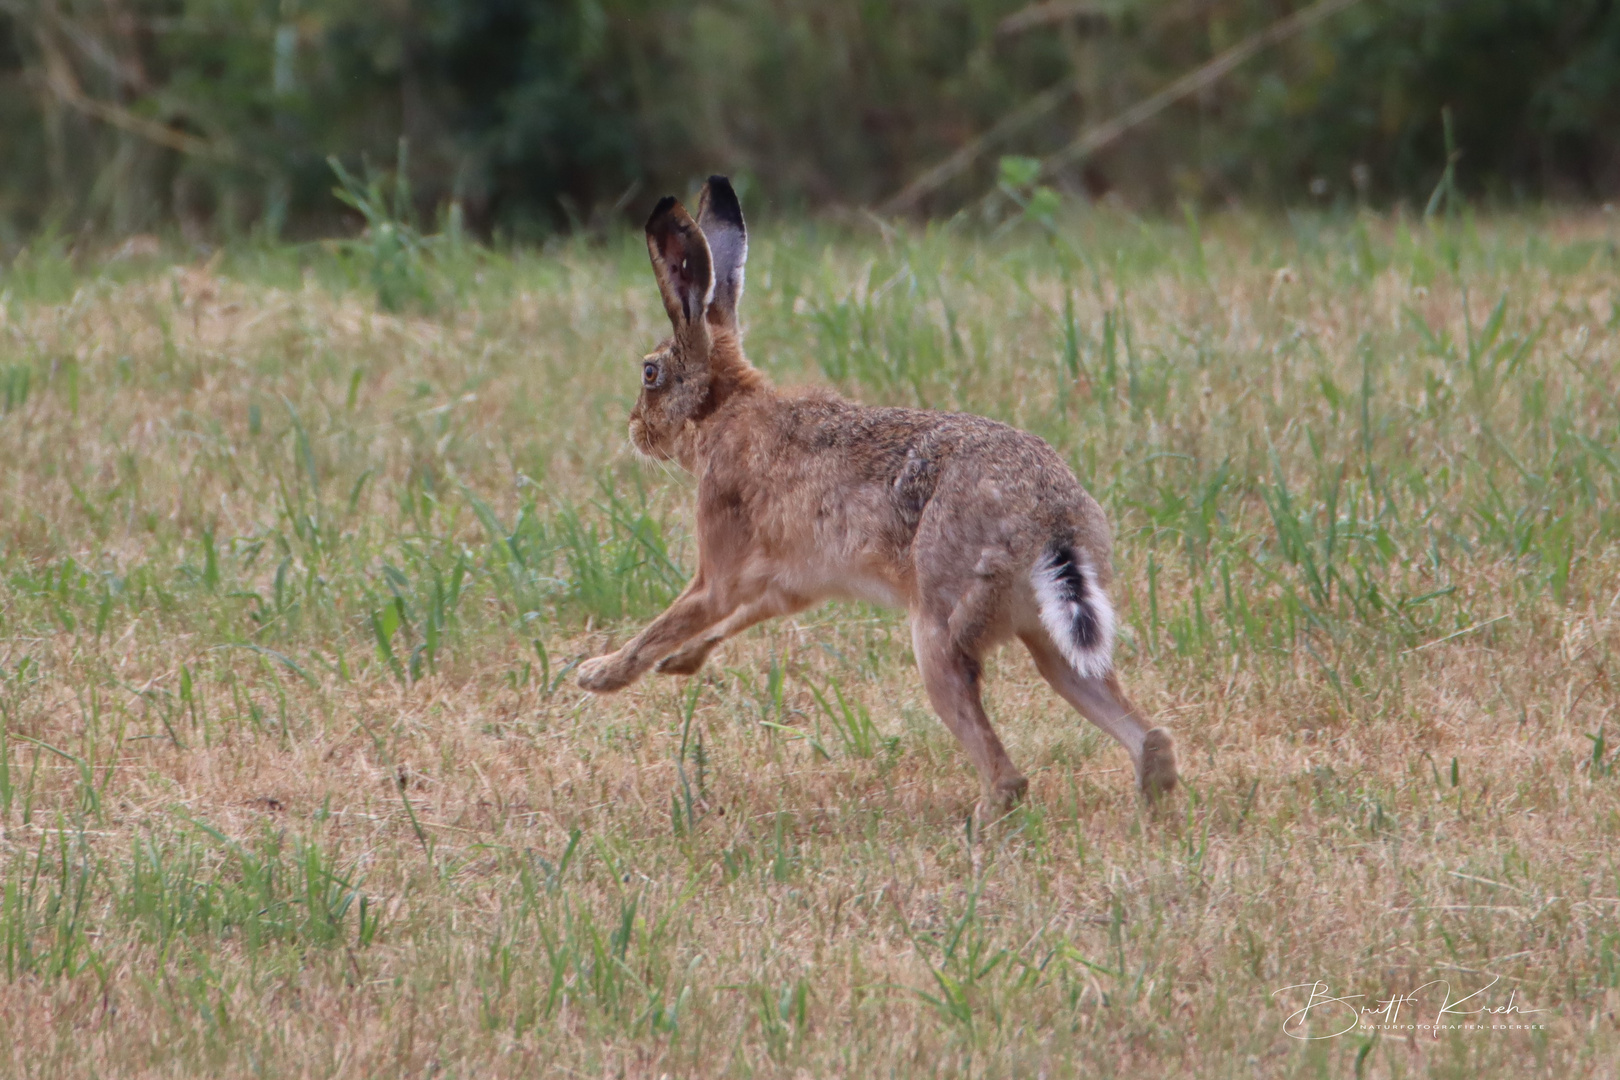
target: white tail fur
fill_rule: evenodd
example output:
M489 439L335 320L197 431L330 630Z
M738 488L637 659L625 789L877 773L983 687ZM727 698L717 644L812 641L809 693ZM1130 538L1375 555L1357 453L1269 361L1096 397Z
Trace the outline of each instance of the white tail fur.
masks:
M1030 574L1042 622L1052 640L1079 675L1088 678L1100 678L1111 672L1116 623L1114 610L1090 563L1070 545L1055 544L1048 548Z

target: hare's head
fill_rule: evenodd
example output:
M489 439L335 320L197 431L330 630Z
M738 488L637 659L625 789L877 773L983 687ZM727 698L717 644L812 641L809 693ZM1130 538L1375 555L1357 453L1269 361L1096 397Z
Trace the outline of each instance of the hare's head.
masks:
M678 456L679 440L690 424L699 423L730 394L761 381L741 354L736 307L743 288L743 273L747 252L746 228L735 192L725 176L712 176L702 190L696 222L672 195L659 201L646 225L649 255L674 333L643 359L641 366L641 393L631 415L630 436L638 451L661 460Z

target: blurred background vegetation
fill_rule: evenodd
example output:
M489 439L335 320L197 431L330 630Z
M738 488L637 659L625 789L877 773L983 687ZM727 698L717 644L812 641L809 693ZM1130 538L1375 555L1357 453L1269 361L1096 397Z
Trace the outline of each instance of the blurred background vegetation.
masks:
M1047 158L1074 138L1308 5L1290 0L707 0L0 0L0 244L10 248L43 230L106 236L175 228L194 241L242 234L313 235L340 230L349 211L333 194L333 154L362 178L368 165L393 167L401 137L409 143L409 204L428 226L454 206L473 232L519 240L638 216L650 198L720 169L741 177L752 205L824 210L882 205L931 166L991 131L994 141L906 209L950 214L992 186L997 154ZM1424 201L1446 162L1441 110L1453 114L1459 181L1468 194L1500 201L1609 199L1620 186L1620 2L1604 0L1338 0L1343 9L1264 51L1095 152L1051 171L1056 188L1136 206Z

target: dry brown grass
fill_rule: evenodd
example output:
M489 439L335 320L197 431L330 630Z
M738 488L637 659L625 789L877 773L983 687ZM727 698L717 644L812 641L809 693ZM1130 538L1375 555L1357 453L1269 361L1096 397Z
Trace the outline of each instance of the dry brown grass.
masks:
M697 680L651 679L606 700L574 689L567 666L632 631L679 582L691 481L631 460L623 431L639 358L663 317L636 244L473 259L443 269L441 313L385 316L322 255L239 251L217 266L80 273L69 285L14 269L0 323L0 1072L22 1076L1035 1075L1613 1077L1620 1054L1620 782L1613 659L1620 644L1620 359L1612 218L1493 219L1454 234L1391 221L1222 222L1196 247L1181 230L1096 219L1070 233L1093 263L1033 236L991 244L944 235L875 241L782 234L756 241L747 307L753 357L784 383L835 377L862 398L975 410L1039 431L1069 456L1116 520L1127 685L1179 738L1188 790L1157 819L1137 805L1125 756L1060 705L1021 655L1005 652L988 672L991 714L1032 783L1028 806L974 837L971 769L925 705L898 615L850 605L763 627L727 645ZM1283 1031L1297 984L1319 980L1364 1004L1446 978L1460 997L1498 977L1477 1003L1517 1004L1534 1030L1372 1030L1302 1042ZM869 714L876 732L843 734L811 689ZM1430 988L1397 1021L1427 1023L1439 1002Z

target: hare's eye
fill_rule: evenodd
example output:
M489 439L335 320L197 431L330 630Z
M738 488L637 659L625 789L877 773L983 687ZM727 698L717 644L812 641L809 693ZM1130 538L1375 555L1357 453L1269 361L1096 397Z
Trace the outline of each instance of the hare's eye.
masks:
M643 377L644 385L651 386L656 385L659 380L659 368L657 364L652 362L645 362L643 368Z

